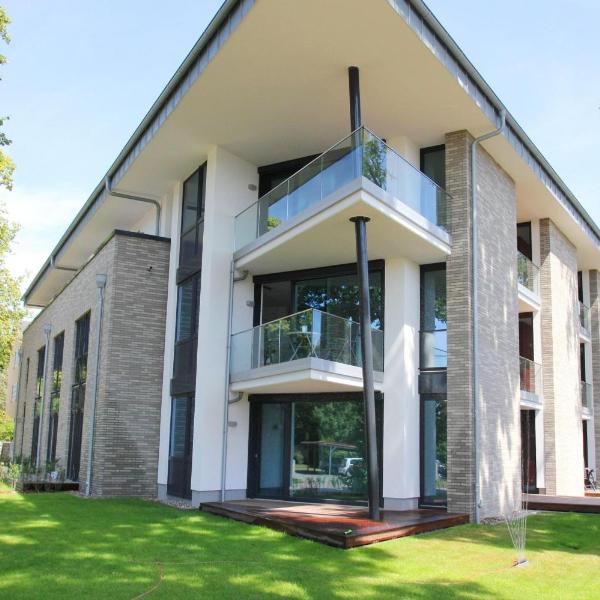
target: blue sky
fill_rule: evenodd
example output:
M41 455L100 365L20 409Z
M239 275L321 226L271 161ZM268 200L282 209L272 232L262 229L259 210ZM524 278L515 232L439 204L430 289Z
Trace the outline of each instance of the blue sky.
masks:
M135 0L98 2L91 0L0 0L13 20L10 30L13 42L3 50L10 62L0 72L0 113L12 116L5 131L15 140L9 150L17 165L15 188L11 193L0 191L12 218L23 225L9 266L17 274L32 278L70 221L91 192L221 4L221 0ZM600 77L598 73L600 3L583 0L485 0L428 0L430 7L593 217L600 223L600 171L597 154L600 137Z

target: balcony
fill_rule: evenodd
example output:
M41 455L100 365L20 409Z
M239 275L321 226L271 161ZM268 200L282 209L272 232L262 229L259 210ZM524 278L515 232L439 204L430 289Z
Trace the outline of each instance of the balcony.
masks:
M586 411L590 413L593 411L593 389L591 384L586 382L581 381L580 384L580 393L582 408Z
M543 395L542 378L542 367L540 364L523 357L519 357L520 367L520 380L521 400L527 402L531 402L536 404L540 404Z
M360 327L356 322L314 309L309 309L232 335L230 364L231 392L269 393L342 391L362 387L362 361ZM380 389L383 381L383 331L371 329L376 389Z
M580 331L580 335L586 338L590 339L591 329L591 321L590 308L583 303L584 302L579 302L579 313Z
M360 128L328 150L235 217L235 257L237 266L258 274L280 269L283 261L287 269L304 268L355 261L353 229L348 223L349 217L359 214L371 217L369 244L370 255L377 258L405 256L421 263L443 261L450 252L450 238L447 232L450 201L448 194L367 129Z
M519 301L519 312L525 312L536 311L540 309L539 285L539 267L532 262L529 258L520 252L517 252L517 274Z

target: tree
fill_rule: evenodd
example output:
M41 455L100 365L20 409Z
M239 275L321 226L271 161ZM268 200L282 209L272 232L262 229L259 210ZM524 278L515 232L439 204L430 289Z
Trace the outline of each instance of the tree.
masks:
M13 160L1 149L11 144L11 140L0 129L0 186L5 186L8 190L12 189L13 177L15 166ZM4 8L0 6L0 39L8 44L10 40L7 29L10 20ZM6 63L6 57L0 53L0 66ZM8 117L0 117L0 128L3 126Z
M18 230L18 226L8 220L5 208L0 203L0 417L5 415L6 392L5 375L9 364L12 346L19 332L20 323L25 313L20 302L20 280L12 276L6 265L6 257L10 252L11 245ZM12 175L14 171L14 165L11 159L2 152L1 148L10 144L10 140L0 130L0 185L12 190ZM10 41L7 31L7 25L11 22L4 9L0 6L0 38L7 43ZM0 436L12 434L5 427L6 418L0 418ZM0 66L7 61L4 56L0 54ZM0 118L0 127L5 120Z

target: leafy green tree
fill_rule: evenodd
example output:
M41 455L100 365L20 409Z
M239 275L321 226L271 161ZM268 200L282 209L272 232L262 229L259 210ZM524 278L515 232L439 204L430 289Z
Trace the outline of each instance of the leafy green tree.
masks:
M13 177L15 166L13 160L1 149L11 144L11 140L0 129L0 186L5 186L8 190L12 189ZM0 38L6 43L10 43L10 38L7 29L10 20L4 8L0 6ZM0 53L0 65L6 64L6 57ZM0 117L0 128L3 127L5 120L9 117Z
M6 371L9 364L12 346L19 332L20 322L24 315L20 300L20 280L13 277L6 266L6 258L10 251L11 245L19 227L8 220L5 208L0 203L0 439L8 439L12 437L12 424L6 416L5 410L6 400ZM1 149L11 143L4 133L0 131L0 186L5 186L8 190L12 189L12 175L14 171L14 163ZM4 9L0 6L0 38L7 44L10 40L7 31L7 26L11 22ZM0 54L0 66L7 61L4 56ZM3 124L5 119L0 117L0 128Z

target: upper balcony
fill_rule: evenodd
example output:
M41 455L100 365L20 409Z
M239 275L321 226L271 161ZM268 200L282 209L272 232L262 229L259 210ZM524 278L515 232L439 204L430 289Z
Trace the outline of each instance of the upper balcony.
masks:
M357 322L314 309L309 309L232 335L230 364L231 392L267 393L345 391L362 388L362 361L360 327ZM374 377L376 389L380 389L383 381L383 330L371 329L373 347Z
M517 275L519 303L519 312L528 312L540 310L539 267L532 262L533 261L520 252L517 252Z
M236 267L257 274L285 270L316 267L331 264L341 264L355 261L354 227L348 222L350 217L360 215L370 217L369 232L369 256L376 259L406 256L420 264L444 261L450 252L450 237L447 231L451 196L366 128L360 128L325 152L258 200L235 218L235 253Z

